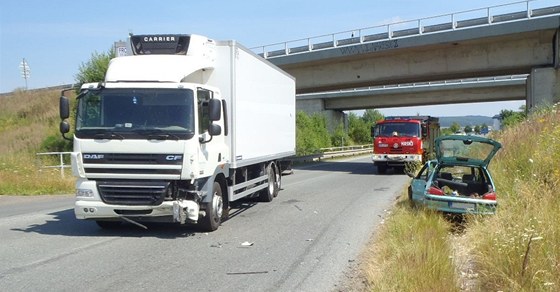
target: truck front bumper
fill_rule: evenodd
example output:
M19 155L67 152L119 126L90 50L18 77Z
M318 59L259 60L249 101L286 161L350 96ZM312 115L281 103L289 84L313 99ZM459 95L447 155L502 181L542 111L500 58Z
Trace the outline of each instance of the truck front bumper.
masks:
M375 165L401 166L408 162L413 162L417 161L422 162L422 155L418 154L372 154L372 160Z
M101 201L92 201L76 200L74 211L77 219L104 219L117 218L121 216L129 216L134 217L138 216L143 217L171 217L171 222L173 215L173 202L164 202L157 206L136 206L114 205L108 205Z
M101 198L96 187L95 181L91 181L80 179L77 182L77 192L74 212L77 219L109 220L123 217L132 218L143 221L174 222L185 223L186 221L195 222L198 220L200 209L198 203L190 200L180 200L164 201L160 204L156 205L131 205L109 204L105 203Z

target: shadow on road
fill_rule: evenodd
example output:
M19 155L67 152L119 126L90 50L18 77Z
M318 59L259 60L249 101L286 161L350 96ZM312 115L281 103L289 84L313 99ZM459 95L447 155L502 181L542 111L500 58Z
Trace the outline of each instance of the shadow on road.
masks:
M61 211L49 213L53 218L43 223L30 225L25 228L13 228L10 230L31 233L35 233L47 235L57 235L77 237L81 236L110 237L155 237L165 239L183 238L207 233L198 229L196 225L192 224L183 225L171 223L141 223L149 228L147 230L133 224L124 222L119 226L112 229L101 229L94 221L88 220L78 220L75 217L73 208ZM230 210L230 215L228 220L238 216L252 207L257 203L249 200L241 200L243 201L233 203Z
M193 236L199 231L193 226L172 224L154 223L147 223L148 230L146 230L132 224L127 223L110 230L100 228L94 221L84 220L79 220L75 218L73 208L61 211L55 212L49 214L52 218L41 224L30 225L25 228L12 228L11 231L17 231L42 234L47 235L55 235L70 236L74 237L79 236L111 237L115 236L122 237L154 237L166 239L172 239Z
M326 162L318 162L301 166L295 166L293 171L297 172L297 170L318 171L338 172L342 172L359 175L385 175L383 174L379 174L376 167L374 166L372 162L340 161L330 161ZM402 175L403 173L390 169L387 171L387 175Z

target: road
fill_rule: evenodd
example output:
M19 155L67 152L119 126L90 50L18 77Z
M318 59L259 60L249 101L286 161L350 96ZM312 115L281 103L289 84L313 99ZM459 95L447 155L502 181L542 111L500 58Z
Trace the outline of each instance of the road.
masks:
M190 226L164 224L150 225L148 231L129 224L111 232L100 228L93 222L74 219L72 196L54 196L35 198L16 198L0 197L0 291L139 291L167 291L174 289L191 291L334 291L350 265L355 260L407 181L406 175L378 175L367 156L295 168L294 174L283 177L281 193L270 203L239 202L232 211L230 217L216 232L203 233ZM253 244L244 247L244 242Z

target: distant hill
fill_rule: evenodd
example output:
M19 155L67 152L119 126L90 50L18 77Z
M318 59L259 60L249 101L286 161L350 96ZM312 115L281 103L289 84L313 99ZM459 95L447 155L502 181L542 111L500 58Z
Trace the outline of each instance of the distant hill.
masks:
M484 116L478 116L470 115L468 116L455 116L443 117L439 117L440 125L443 128L450 127L453 122L457 122L461 127L469 126L473 126L485 124L489 126L493 125L494 121L492 117Z

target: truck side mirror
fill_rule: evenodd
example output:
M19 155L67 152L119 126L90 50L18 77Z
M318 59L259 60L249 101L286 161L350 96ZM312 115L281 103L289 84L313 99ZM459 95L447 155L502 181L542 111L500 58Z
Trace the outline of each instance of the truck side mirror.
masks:
M208 129L208 133L212 136L216 136L221 134L221 127L218 125L214 124L210 124Z
M424 138L428 136L428 128L424 123L421 127L422 133L422 137L424 137Z
M210 121L217 121L221 119L221 104L220 100L216 99L210 99L208 102L209 117Z
M70 115L69 106L69 101L67 97L63 95L60 98L59 105L60 119L63 120L67 119Z
M375 137L375 126L372 126L370 130L371 130L371 134L370 132L371 137Z
M59 127L60 131L63 135L69 132L70 131L70 127L69 123L65 120L64 120L60 122L60 126Z

